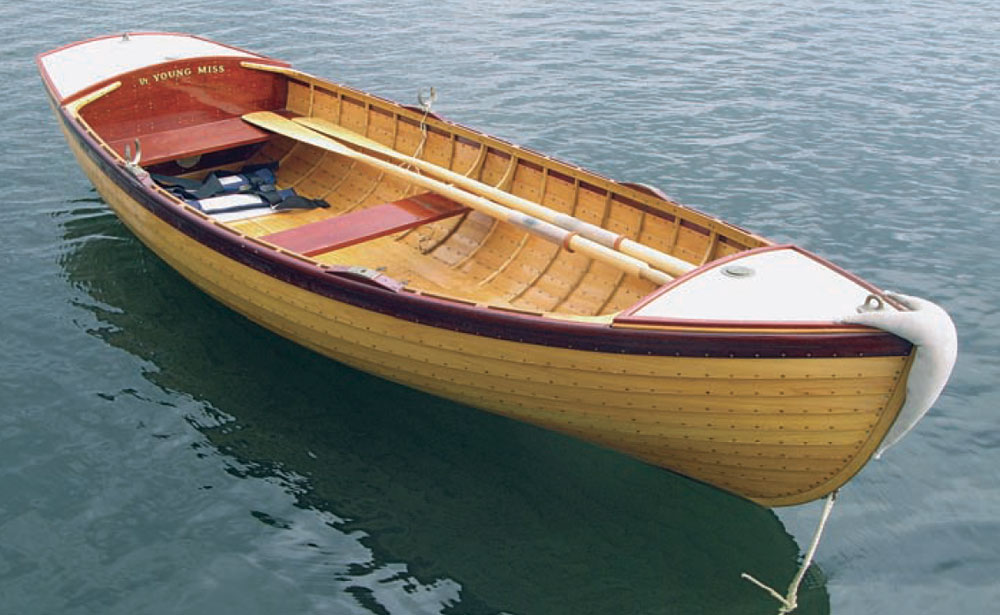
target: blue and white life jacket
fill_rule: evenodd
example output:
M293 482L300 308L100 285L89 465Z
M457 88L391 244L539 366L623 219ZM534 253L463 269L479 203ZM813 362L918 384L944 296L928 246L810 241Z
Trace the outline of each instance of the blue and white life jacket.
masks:
M211 215L256 209L278 211L290 209L308 209L329 206L325 201L301 197L292 189L276 189L275 164L245 167L236 173L222 171L210 173L203 181L171 176L153 175L154 179L173 194L199 210Z

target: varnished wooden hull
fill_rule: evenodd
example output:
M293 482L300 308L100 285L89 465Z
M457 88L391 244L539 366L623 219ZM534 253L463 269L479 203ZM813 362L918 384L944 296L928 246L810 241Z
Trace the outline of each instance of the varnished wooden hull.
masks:
M773 327L613 321L604 315L629 307L654 288L640 280L615 279L601 297L587 297L585 278L621 278L591 263L564 289L545 278L579 266L579 257L540 244L507 228L480 229L474 219L438 221L426 240L410 232L313 258L291 254L256 238L291 224L280 217L223 225L177 205L159 189L129 173L119 160L57 104L57 112L77 161L120 219L152 250L202 290L253 321L337 361L426 392L584 439L732 492L765 505L791 505L816 499L843 485L867 462L892 424L904 400L912 347L895 336L864 328L808 324ZM767 245L767 241L697 213L680 216L680 206L436 119L424 156L496 184L513 181L511 189L592 218L611 219L637 237L697 263ZM282 159L282 184L358 208L411 193L410 186L275 138L257 154ZM322 115L404 149L415 150L421 137L419 114L367 95L304 81L288 82L287 110L304 115ZM379 253L395 276L416 279L401 292L330 268L350 264L377 266ZM431 242L441 258L423 269L406 255ZM518 244L506 261L490 265L490 240ZM476 284L480 294L464 301L442 293L457 282ZM484 235L469 249L474 233Z

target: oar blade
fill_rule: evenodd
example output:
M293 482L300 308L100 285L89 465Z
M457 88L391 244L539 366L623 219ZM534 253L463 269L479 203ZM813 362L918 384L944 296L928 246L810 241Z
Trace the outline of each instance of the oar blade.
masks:
M242 119L258 127L322 149L350 157L356 158L358 153L334 140L325 138L313 131L300 125L289 119L271 111L260 111L243 114Z

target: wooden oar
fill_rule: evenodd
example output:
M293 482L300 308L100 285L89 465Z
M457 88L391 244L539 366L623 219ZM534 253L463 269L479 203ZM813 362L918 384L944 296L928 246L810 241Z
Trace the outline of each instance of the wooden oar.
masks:
M308 117L298 117L295 121L314 130L354 145L358 145L427 172L469 191L516 210L530 215L582 236L595 242L646 262L653 267L675 276L682 275L695 268L692 264L593 224L554 210L424 160L403 154L374 140L326 120Z
M356 160L401 178L500 220L517 226L538 236L616 267L626 272L661 285L671 281L673 277L652 267L647 263L619 252L548 222L504 206L456 187L358 151L272 112L263 111L242 115L243 119L256 126L306 144Z

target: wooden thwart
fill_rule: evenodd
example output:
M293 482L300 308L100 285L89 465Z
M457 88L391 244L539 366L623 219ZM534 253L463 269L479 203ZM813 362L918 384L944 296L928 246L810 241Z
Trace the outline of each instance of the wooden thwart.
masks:
M268 133L245 122L238 116L226 119L137 136L142 153L141 165L147 166L178 159L265 141L270 137ZM132 147L135 138L131 137L108 143L118 153L124 156L125 146Z
M466 207L437 194L427 193L310 223L261 237L265 241L307 256L317 255L406 230L468 211Z

